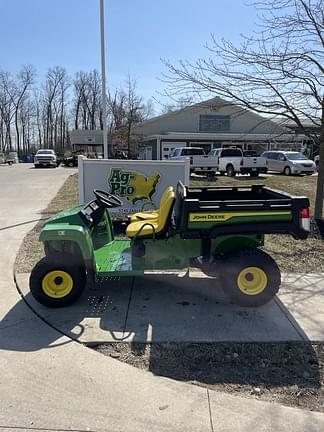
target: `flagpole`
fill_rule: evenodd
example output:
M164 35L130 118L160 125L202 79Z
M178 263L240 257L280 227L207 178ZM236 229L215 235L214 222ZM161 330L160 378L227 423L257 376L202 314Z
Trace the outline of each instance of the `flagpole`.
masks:
M100 23L101 45L101 72L102 94L102 110L103 132L103 138L104 158L107 159L108 157L108 148L107 125L107 108L106 87L106 83L105 50L105 30L104 7L104 0L100 0Z

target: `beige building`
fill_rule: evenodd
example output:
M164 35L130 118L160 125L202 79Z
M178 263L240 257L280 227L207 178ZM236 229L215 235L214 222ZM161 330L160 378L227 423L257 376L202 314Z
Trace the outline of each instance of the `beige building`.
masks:
M253 149L260 153L269 149L287 149L302 150L308 141L304 134L297 134L290 129L279 125L275 122L218 98L213 99L186 107L182 109L155 117L136 125L133 132L140 136L141 145L139 149L140 157L144 159L162 159L169 155L174 148L186 146L196 146L203 147L207 153L213 148L234 145L238 145L245 149Z

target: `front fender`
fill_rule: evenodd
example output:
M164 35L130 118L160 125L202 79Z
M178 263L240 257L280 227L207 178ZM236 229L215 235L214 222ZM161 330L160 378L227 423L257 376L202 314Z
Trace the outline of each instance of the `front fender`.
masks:
M75 225L64 224L60 223L61 224L48 224L44 226L40 234L39 240L45 244L45 242L54 245L54 249L63 250L59 246L67 243L65 242L70 242L77 245L81 253L83 260L88 268L90 261L94 267L94 253L92 241L91 236L89 231L86 227Z

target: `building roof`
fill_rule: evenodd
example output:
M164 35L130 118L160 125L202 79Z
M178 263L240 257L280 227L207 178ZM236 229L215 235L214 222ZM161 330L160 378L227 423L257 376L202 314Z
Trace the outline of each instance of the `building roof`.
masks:
M90 130L78 129L70 132L70 137L72 146L73 145L89 145L87 146L103 145L103 131L101 130Z
M135 130L144 126L167 118L175 115L182 112L189 111L201 108L213 108L231 107L235 107L239 109L241 113L248 113L253 115L265 121L273 122L276 126L280 123L273 121L273 118L264 117L252 111L238 105L233 102L223 99L217 96L213 98L203 101L198 102L191 105L156 116L143 121L139 123L134 126L134 130ZM286 124L281 124L282 128L286 129Z
M169 132L164 134L156 134L145 137L144 141L155 140L153 139L168 140L188 140L193 141L197 140L216 141L277 141L283 142L300 141L307 139L306 135L302 134L287 133L285 134L268 134L226 133L211 133L173 132Z

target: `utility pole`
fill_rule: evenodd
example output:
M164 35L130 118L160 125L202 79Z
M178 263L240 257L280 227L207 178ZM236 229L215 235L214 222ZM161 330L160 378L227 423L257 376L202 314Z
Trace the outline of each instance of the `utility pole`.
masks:
M106 88L105 53L105 29L104 6L104 0L100 0L100 23L101 45L101 70L102 92L102 105L103 127L103 136L104 158L107 159L108 157L108 148L107 125L107 107Z

